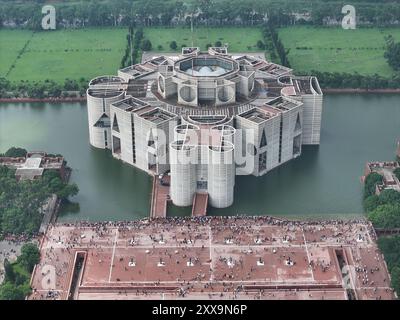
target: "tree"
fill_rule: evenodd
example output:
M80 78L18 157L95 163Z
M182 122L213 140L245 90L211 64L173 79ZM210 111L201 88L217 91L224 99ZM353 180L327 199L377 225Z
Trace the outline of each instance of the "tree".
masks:
M265 50L265 44L260 40L257 41L257 46L258 48L263 50L264 48Z
M55 84L55 83L51 85L48 91L49 96L53 97L57 97L61 96L62 90L61 86L57 84Z
M391 283L392 287L396 292L400 292L400 266L397 266L392 268L390 274L391 272Z
M393 173L394 173L398 180L399 179L400 181L400 168L396 168Z
M379 206L368 214L368 217L374 225L379 228L400 228L400 204L393 205L389 204Z
M0 233L18 235L22 234L27 235L34 235L38 230L43 218L43 206L52 194L57 194L63 201L71 196L76 195L79 190L75 184L70 186L62 180L58 172L54 170L46 170L41 179L36 179L32 181L17 181L15 178L15 169L10 169L6 167L0 166Z
M66 184L61 190L57 192L57 196L62 199L65 200L72 196L74 196L78 194L79 190L78 186L75 184Z
M396 235L396 236L385 237L383 236L378 238L378 245L380 249L384 255L389 271L391 275L391 285L394 290L398 293L400 292L400 236Z
M400 42L395 43L392 35L390 35L385 38L386 40L386 50L384 54L384 56L386 59L389 65L395 70L400 70Z
M12 266L8 260L9 259L5 259L4 262L5 280L6 281L14 282L15 280L15 273Z
M400 204L400 192L396 191L392 189L386 189L381 192L379 196L379 200L381 204Z
M177 48L177 44L175 40L173 41L171 41L170 44L170 48L175 51Z
M12 283L11 282L7 282L0 286L0 300L24 300L25 296L25 294L21 286L16 286Z
M374 210L379 206L387 204L392 205L400 204L400 192L391 189L387 189L382 191L379 195L374 194L364 199L363 205L366 212L369 212Z
M221 47L222 45L221 40L220 42L219 40L215 42L215 47Z
M379 197L379 196L374 194L364 199L363 205L366 212L369 212L375 210L381 203Z
M142 51L150 51L152 49L152 45L150 41L151 40L146 39L142 41L142 43L141 47Z
M75 91L79 90L79 85L77 81L73 79L73 80L66 78L64 84L64 89L67 91Z
M40 252L38 248L35 244L31 243L27 243L22 246L21 250L21 254L18 258L18 263L19 263L25 267L28 272L32 272L35 265L39 262L40 258Z
M364 191L364 198L366 198L374 194L375 194L376 184L381 183L382 183L382 176L377 173L373 172L368 175L365 180Z
M13 147L9 149L5 152L5 157L26 157L27 151L26 149Z

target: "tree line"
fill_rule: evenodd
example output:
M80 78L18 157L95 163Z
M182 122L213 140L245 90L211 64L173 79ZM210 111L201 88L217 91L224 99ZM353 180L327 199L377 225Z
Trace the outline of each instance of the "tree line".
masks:
M390 35L386 37L386 50L384 54L384 56L386 59L389 65L396 71L400 71L400 42L395 42L393 37L394 36Z
M339 89L343 88L366 89L396 89L400 88L400 74L395 74L390 77L384 77L380 75L376 74L370 75L361 75L356 72L354 73L324 72L313 70L309 74L317 77L320 84L322 88L330 88Z
M152 48L152 44L148 39L144 39L144 35L143 28L138 28L135 33L133 26L129 26L129 32L126 37L127 43L124 55L122 58L120 66L122 68L124 68L140 62L140 51L150 51Z
M91 0L89 1L57 2L53 4L56 8L58 28L74 28L106 26L167 26L190 25L192 19L195 24L208 26L235 25L249 26L260 25L271 19L275 25L281 26L299 24L325 25L334 23L340 24L343 17L341 10L343 3L339 1L316 0L307 2L298 0L287 1L271 0L255 0L251 1L233 0L203 0L187 2L182 0L121 0L117 1ZM41 12L42 1L8 1L2 0L0 7L0 25L7 27L19 27L37 30L41 29L41 21L43 16ZM368 1L353 1L357 11L358 24L385 26L398 24L400 20L400 7L397 0L380 2Z
M272 61L276 61L278 56L282 65L290 68L290 64L288 58L288 56L290 49L285 49L283 44L279 37L278 33L275 28L273 21L269 20L262 28L262 32L264 39L265 44L257 43L257 45L260 49L264 44L264 46L270 54L270 58Z
M364 197L363 204L369 220L373 223L374 227L387 229L400 228L400 192L388 189L383 191L378 195L375 194L376 185L382 183L383 177L377 173L371 173L366 178L364 186ZM378 238L378 244L385 257L391 277L391 286L398 292L400 292L400 236L386 237L387 236ZM400 179L400 168L396 168L394 172L398 179Z
M76 97L80 96L81 97L85 96L88 85L88 80L84 78L76 79L67 79L62 83L51 80L37 81L31 81L21 80L17 82L12 82L6 79L0 77L0 98L25 98L25 97L42 99L43 98Z
M398 293L400 292L400 236L390 236L380 237L378 240L378 245L381 251L384 255L391 277L391 285L394 290Z

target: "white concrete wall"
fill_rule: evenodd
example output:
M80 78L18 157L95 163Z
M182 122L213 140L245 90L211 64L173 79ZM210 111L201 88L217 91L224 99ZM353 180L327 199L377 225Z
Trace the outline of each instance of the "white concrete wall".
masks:
M170 193L173 204L177 206L190 206L192 204L196 190L196 183L197 173L196 171L197 147L192 146L187 150L177 150L172 143L170 146L169 150L171 161L170 167L171 169L171 180Z
M303 136L302 143L308 145L320 145L320 137L321 123L323 100L323 95L313 95L302 95L303 109Z
M282 114L283 123L282 140L281 165L282 164L292 159L293 159L293 141L294 137L301 133L301 130L295 131L295 127L298 113L300 116L300 121L302 124L302 106L298 106L287 111Z
M148 145L148 139L150 130L156 127L149 122L145 120L136 114L135 113L133 117L134 123L135 140L136 158L136 166L142 170L149 172L148 159L148 154L149 150Z
M111 106L110 112L111 116L111 129L112 135L120 138L121 142L121 152L119 156L118 156L113 153L113 155L125 162L134 165L133 152L133 143L132 120L132 112L127 112L119 108ZM114 115L116 116L118 123L119 129L119 133L114 130L113 131Z
M210 205L216 208L223 208L228 207L233 204L234 196L235 175L234 152L233 144L227 151L214 151L210 146L209 151L210 154L209 159L210 161L208 171L208 185L209 201Z
M105 149L105 148L111 149L111 139L110 128L105 128L93 127L96 123L101 117L105 113L110 119L110 104L123 99L125 95L125 92L121 92L120 94L113 97L107 98L100 98L92 96L88 92L87 95L88 124L89 126L89 136L90 144L95 147ZM104 131L107 135L107 141L108 143L106 148L105 140Z

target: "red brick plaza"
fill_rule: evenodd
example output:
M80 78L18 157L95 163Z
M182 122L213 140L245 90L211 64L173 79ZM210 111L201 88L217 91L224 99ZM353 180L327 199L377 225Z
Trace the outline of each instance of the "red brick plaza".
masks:
M29 299L350 299L394 299L394 293L390 286L390 280L384 260L375 243L375 234L369 222L363 220L314 222L288 221L269 217L241 218L202 217L146 220L127 222L60 224L50 226L41 243L41 262L36 266L32 279L33 292Z

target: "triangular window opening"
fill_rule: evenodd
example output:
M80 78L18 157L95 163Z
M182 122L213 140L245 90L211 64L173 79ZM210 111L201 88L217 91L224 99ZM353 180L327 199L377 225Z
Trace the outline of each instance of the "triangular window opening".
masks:
M295 131L297 131L301 129L301 127L300 116L298 112L297 117L295 128Z
M113 125L113 130L119 133L120 132L118 123L117 119L116 114L114 114Z
M263 130L261 138L260 147L261 148L267 145L267 141L266 137L265 130Z
M110 121L107 115L103 113L101 117L99 119L94 125L94 127L110 127Z
M150 147L153 147L155 142L154 141L153 135L151 130L150 132L148 143L149 148Z

